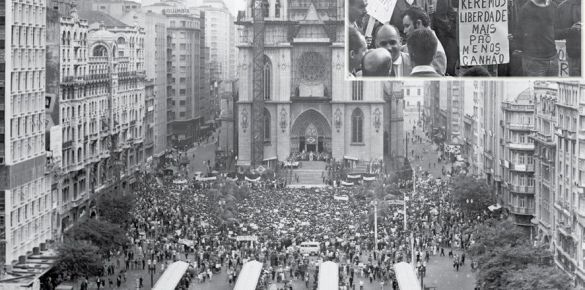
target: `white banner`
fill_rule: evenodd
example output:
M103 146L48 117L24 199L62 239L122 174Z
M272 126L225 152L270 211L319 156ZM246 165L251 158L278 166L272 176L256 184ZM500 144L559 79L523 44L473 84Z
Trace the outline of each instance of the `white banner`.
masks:
M256 182L260 181L261 177L258 177L254 179L248 178L246 175L245 180L251 182Z
M346 177L354 179L358 179L361 178L361 175L349 175Z
M197 177L196 180L199 181L212 181L217 180L217 177L215 176L211 176L213 177Z
M366 181L372 181L376 180L376 177L374 176L370 177L363 177L363 180Z
M334 195L334 200L347 201L349 200L349 197L346 195L339 195L341 196Z
M509 63L510 56L509 51L508 26L508 0L479 1L465 0L459 0L459 37L460 59L461 65L468 66L502 64Z
M251 241L256 242L258 241L258 237L256 236L237 236L236 239L238 241Z
M386 203L390 205L404 205L404 201L402 200L387 200Z
M237 177L231 178L227 177L226 179L229 181L233 181L234 182L238 180L238 178Z
M180 244L186 245L190 247L193 247L194 246L194 242L192 240L184 239L179 239L178 242Z
M354 184L355 183L344 182L346 181L341 181L341 184L345 186L353 186Z
M382 23L386 23L390 21L392 15L396 5L397 0L368 0L367 3L366 10L369 15L373 17L377 20Z

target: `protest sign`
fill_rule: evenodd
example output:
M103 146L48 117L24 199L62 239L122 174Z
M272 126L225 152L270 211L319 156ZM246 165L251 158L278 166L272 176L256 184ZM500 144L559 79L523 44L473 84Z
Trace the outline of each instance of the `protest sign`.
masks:
M366 8L367 14L373 17L381 23L385 23L390 21L392 15L397 2L397 0L368 0Z
M507 0L484 0L480 1L472 0L459 0L459 38L460 60L461 65L465 66L484 65L502 64L509 63L510 56L509 51L508 28L508 9Z
M564 77L568 77L569 75L569 71L567 55L566 50L566 41L564 40L556 40L556 48L558 53L559 61L559 76Z

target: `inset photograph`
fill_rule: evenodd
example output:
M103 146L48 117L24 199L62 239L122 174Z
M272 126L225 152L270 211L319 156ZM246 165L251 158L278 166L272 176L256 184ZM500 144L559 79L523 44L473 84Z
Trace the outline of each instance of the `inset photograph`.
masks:
M581 0L500 0L486 1L464 0L346 0L346 79L384 79L415 77L539 77L557 78L581 77Z

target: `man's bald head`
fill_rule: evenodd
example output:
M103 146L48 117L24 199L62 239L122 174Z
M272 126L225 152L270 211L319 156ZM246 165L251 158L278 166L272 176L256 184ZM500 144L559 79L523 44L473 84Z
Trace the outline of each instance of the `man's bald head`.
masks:
M365 54L363 58L362 63L363 76L378 76L385 77L389 76L389 74L392 62L392 57L389 51L383 48L378 48L369 51Z
M400 54L401 40L400 33L396 27L389 24L385 24L378 29L376 35L375 40L375 44L376 48L384 48L388 50L392 55L393 62L397 60Z

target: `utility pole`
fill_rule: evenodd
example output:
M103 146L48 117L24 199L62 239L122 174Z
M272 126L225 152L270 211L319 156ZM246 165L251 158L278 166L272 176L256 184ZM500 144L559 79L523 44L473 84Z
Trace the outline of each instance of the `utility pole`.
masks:
M252 140L251 153L251 166L255 168L263 163L264 144L264 85L264 61L265 63L264 46L265 30L263 1L255 0L253 12L253 29L254 33L253 52L253 96L251 114L251 118L252 122L251 127Z

